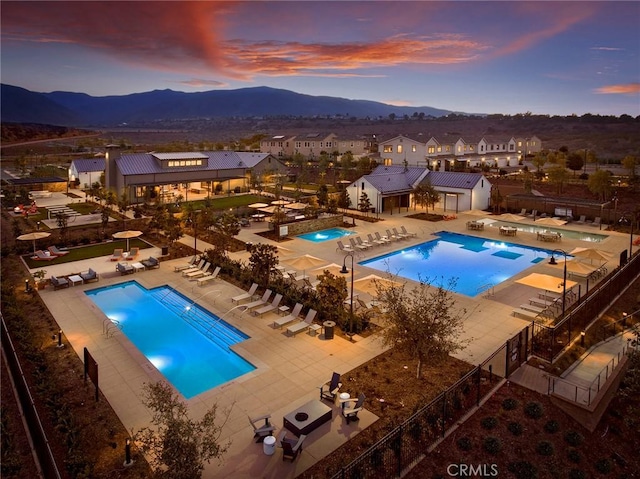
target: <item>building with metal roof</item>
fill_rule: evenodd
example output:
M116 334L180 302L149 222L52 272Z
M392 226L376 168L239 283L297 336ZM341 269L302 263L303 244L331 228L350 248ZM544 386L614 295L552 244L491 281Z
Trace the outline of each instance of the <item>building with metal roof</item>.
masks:
M105 158L89 158L87 159L76 159L72 161L69 170L69 181L76 184L81 188L87 189L94 183L99 181L101 176L105 170Z

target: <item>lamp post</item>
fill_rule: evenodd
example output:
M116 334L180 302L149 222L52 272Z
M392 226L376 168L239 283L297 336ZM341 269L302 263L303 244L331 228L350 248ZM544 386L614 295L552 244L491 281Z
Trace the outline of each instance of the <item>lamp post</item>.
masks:
M553 265L557 265L554 254L559 253L563 255L564 257L563 280L562 284L563 288L562 303L562 319L565 315L566 295L567 269L567 262L566 264L568 254L564 250L560 249L554 249L548 264ZM571 338L571 324L569 319L568 325L569 341Z
M350 297L350 305L349 328L349 335L350 341L353 341L353 300L354 278L354 256L353 252L349 252L344 256L342 268L340 272L342 274L347 274L350 272L346 266L346 258L350 256L351 262L351 274Z

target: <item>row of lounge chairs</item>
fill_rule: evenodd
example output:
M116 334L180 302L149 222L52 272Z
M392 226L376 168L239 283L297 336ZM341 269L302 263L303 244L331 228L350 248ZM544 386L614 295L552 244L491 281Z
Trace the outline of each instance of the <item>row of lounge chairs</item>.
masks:
M55 246L48 246L47 251L39 250L35 251L33 258L35 260L51 261L66 255L70 252L65 250L60 250Z
M184 265L179 265L174 267L174 272L181 272L183 276L191 280L195 280L198 286L202 286L216 279L221 270L220 266L213 267L213 265L205 259L200 259L196 266L197 259L194 255L190 262Z
M417 233L407 231L405 227L401 225L401 232L397 228L387 229L386 231L386 235L381 235L378 231L373 234L368 234L366 240L363 240L360 236L353 238L349 238L349 245L345 245L341 240L337 240L338 249L344 252L362 251L367 250L375 246L385 245L392 242L411 238L417 236Z

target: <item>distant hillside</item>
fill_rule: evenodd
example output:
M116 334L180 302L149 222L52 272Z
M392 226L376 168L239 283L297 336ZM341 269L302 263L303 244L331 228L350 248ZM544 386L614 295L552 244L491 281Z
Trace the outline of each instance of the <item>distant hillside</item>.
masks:
M83 93L61 92L37 93L17 87L3 84L1 122L20 122L43 123L82 127L106 127L118 125L146 125L160 121L190 119L268 117L311 117L318 116L372 118L420 114L432 117L446 116L450 111L426 107L398 107L377 102L322 96L304 95L286 90L262 87L233 90L190 93L162 90L119 96L94 97Z

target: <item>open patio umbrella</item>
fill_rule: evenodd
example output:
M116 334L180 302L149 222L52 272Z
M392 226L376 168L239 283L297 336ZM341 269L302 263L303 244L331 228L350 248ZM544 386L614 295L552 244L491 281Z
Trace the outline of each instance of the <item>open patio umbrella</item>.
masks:
M257 202L259 203L255 203L248 205L249 208L253 208L256 209L268 207L269 205L265 203L261 203Z
M113 237L119 239L126 239L126 250L128 251L130 250L129 246L129 242L130 238L136 238L144 234L140 231L134 230L126 230L128 231L124 231L118 232L113 234Z
M594 259L599 261L604 262L611 260L612 256L610 253L593 248L577 247L569 253L571 255L577 258L585 259L589 259L592 263Z
M310 206L309 205L304 203L297 202L295 203L290 203L286 205L285 206L286 209L303 210Z
M520 221L524 219L525 217L523 216L509 213L505 213L505 214L500 215L500 219L506 221Z
M271 202L271 205L277 206L281 206L288 205L290 202L286 200L275 200Z
M261 212L271 214L275 213L275 211L279 208L275 206L265 206L267 207L257 209Z
M466 214L474 216L487 216L491 215L491 213L481 210L476 209L472 209L467 211L465 211L461 213Z
M16 239L22 241L33 241L33 252L35 256L36 246L35 244L36 240L48 237L52 234L48 232L31 232L33 233L29 233L18 236Z
M588 275L594 272L597 268L586 264L582 262L569 260L567 263L567 271L581 275ZM563 261L558 261L556 265L553 266L556 268L563 269L564 265Z
M542 218L535 220L535 224L539 224L551 226L559 226L564 225L568 222L567 221L553 218L545 217L546 218Z
M522 284L549 291L553 291L562 293L563 289L562 282L562 278L550 275L537 273L533 273L516 281L516 283ZM566 289L568 290L577 284L575 281L567 280Z
M384 278L374 274L372 274L362 278L354 281L354 288L358 289L358 290L368 294L373 297L377 297L377 291L376 286L378 285L383 288L398 287L402 286L402 283Z
M328 271L332 274L335 275L339 275L341 271L342 267L343 266L333 263L331 263L318 268L313 269L312 272L317 276L324 273L324 271Z
M301 256L293 258L287 259L282 259L282 263L283 262L292 267L299 270L307 270L327 263L327 261L307 254Z

